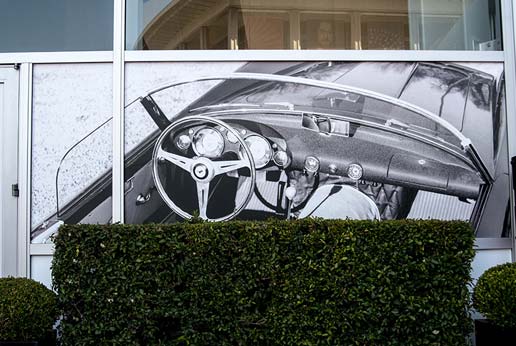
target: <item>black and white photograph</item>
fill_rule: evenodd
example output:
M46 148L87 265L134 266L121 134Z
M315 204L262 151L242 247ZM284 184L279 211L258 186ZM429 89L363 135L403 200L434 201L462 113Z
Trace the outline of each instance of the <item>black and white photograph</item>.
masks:
M314 217L333 219L369 219L373 220L418 219L469 220L480 237L505 237L508 233L509 196L507 150L504 106L503 65L498 63L354 62L252 62L248 63L135 63L127 67L125 130L125 223L169 223L197 217L211 221L238 219L259 220L273 218L288 219ZM98 112L98 104L88 102L88 107L80 109L92 129L66 144L58 142L63 154L56 162L55 175L41 178L56 182L55 190L33 191L33 200L38 201L42 194L55 203L54 212L34 225L33 240L46 240L53 225L65 223L111 223L111 169L98 156L108 157L110 117L92 119ZM58 197L65 183L67 191L78 191L76 196ZM50 143L57 138L46 136ZM67 179L67 172L75 175Z

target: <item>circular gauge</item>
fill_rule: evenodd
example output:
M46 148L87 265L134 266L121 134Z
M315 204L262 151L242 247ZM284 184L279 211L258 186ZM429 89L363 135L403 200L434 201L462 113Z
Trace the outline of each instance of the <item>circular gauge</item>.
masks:
M318 172L320 167L320 163L319 159L314 156L308 156L305 158L305 162L304 167L307 172L312 173L316 173Z
M230 143L235 144L238 142L238 138L232 133L228 131L227 134L227 138Z
M363 168L358 164L350 164L347 171L348 177L354 180L358 180L362 177L363 173Z
M279 166L285 168L289 163L289 159L288 155L285 151L281 150L279 150L274 153L273 158L274 163Z
M258 169L262 168L267 165L270 161L272 157L272 150L269 142L264 138L258 135L251 135L244 139L247 145L248 145L254 160L255 166Z
M177 138L176 143L177 147L182 150L185 150L189 148L191 144L191 140L189 136L183 134Z
M214 158L219 157L222 153L224 149L224 141L223 137L220 132L213 128L203 128L196 132L193 138L193 147L194 151L197 155L210 158Z

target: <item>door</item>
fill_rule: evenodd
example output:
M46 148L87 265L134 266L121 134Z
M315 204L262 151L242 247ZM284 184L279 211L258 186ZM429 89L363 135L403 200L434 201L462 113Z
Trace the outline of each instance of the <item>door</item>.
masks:
M11 276L18 276L18 253L21 244L18 244L17 215L18 215L17 200L18 152L18 71L12 66L0 66L0 183L0 277Z

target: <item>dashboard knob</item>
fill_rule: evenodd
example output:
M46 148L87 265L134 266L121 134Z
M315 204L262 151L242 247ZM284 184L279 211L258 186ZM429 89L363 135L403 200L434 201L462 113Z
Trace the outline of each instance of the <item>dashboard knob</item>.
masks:
M318 172L320 167L320 162L316 157L312 156L307 156L305 160L304 167L307 173L309 173L314 174Z
M363 174L363 169L361 165L357 164L353 164L349 165L347 172L348 177L356 181L360 180Z
M291 200L295 197L296 193L296 188L292 186L290 186L286 188L285 193L285 197L289 200Z

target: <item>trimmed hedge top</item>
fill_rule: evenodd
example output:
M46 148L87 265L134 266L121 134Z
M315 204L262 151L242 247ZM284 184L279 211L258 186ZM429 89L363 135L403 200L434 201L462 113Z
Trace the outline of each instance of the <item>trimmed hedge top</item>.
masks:
M419 221L386 221L380 222L307 219L295 221L190 223L164 225L68 225L61 228L55 241L56 249L53 265L53 283L58 293L62 314L62 340L65 345L114 344L119 345L375 345L464 345L471 326L469 315L469 299L470 267L473 256L474 235L469 225L461 222Z
M42 284L30 279L9 277L7 278L0 278L0 341L37 341L44 337L47 332L51 330L58 316L56 295Z
M495 324L504 328L516 328L516 263L507 263L490 268L483 273L479 279L474 289L473 296L474 307L479 311L487 318Z

